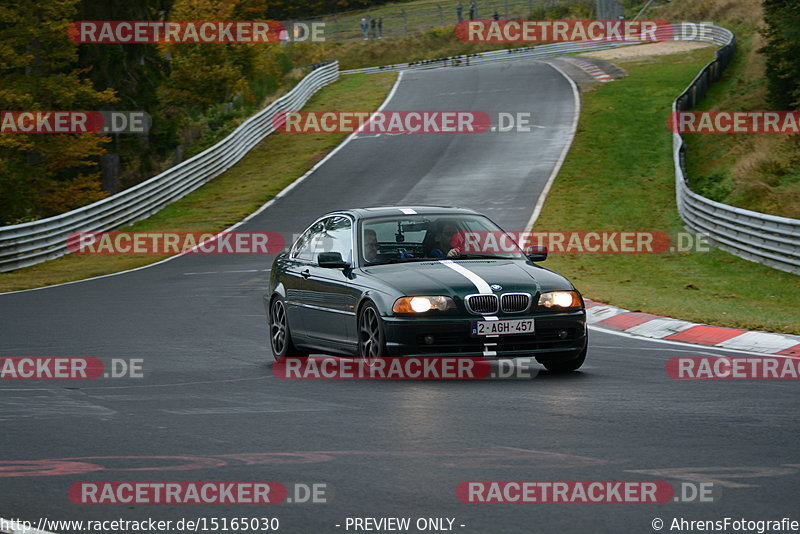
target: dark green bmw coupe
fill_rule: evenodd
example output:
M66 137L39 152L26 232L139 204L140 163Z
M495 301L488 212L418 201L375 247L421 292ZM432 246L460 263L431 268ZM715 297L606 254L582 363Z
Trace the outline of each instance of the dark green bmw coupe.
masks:
M548 255L543 247L521 250L517 247L470 247L482 236L508 236L487 217L468 209L436 207L382 207L345 210L324 215L303 232L288 252L280 254L272 265L269 291L264 297L269 323L272 350L276 359L288 356L302 356L315 352L374 358L386 356L474 356L494 358L534 357L550 371L564 372L580 368L587 353L586 313L581 295L566 278L536 264Z

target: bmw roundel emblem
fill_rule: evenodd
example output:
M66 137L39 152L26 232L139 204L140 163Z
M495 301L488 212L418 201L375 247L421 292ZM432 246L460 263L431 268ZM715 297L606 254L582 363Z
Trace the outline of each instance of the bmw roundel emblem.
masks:
M498 291L502 290L502 286L498 284L493 284L489 287L494 291Z

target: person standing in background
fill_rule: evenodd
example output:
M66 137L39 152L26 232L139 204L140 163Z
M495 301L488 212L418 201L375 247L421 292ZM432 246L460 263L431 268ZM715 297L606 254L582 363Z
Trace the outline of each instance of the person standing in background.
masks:
M364 40L368 40L368 30L369 26L367 21L366 18L362 18L360 25L363 35Z
M370 19L371 33L371 39L375 39L377 36L377 28L376 30L377 23L376 19L372 18Z
M377 22L378 28L378 37L381 38L382 38L382 17L380 18L378 18L378 24Z
M477 15L477 6L475 1L474 0L470 2L469 13L469 19L474 21Z
M459 2L456 7L456 11L458 23L463 21L463 3Z

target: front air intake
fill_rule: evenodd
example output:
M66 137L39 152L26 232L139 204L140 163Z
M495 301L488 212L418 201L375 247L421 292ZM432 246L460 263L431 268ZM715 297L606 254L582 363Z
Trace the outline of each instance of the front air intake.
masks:
M504 313L520 313L528 310L531 300L531 295L527 293L507 293L502 295L501 300L501 308Z
M469 311L475 314L492 315L498 313L499 304L497 295L491 294L479 294L477 295L469 295L466 299L466 304Z

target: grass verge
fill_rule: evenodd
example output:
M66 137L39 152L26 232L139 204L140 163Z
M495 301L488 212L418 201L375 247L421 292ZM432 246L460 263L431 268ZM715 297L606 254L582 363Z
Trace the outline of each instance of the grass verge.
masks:
M701 49L685 54L646 58L624 63L629 76L613 83L599 84L583 94L583 107L575 141L551 191L536 226L536 231L581 230L623 230L675 232L683 230L675 202L674 173L671 151L672 141L666 122L673 100L712 57L713 49ZM628 254L552 254L545 265L568 276L583 293L592 299L630 309L704 323L777 332L800 334L800 278L714 249L705 253Z
M347 134L295 135L274 133L266 138L233 167L214 180L147 219L120 229L132 232L215 232L223 230L253 212L319 161L345 138ZM0 292L40 287L102 275L138 267L164 259L167 256L101 255L68 255L61 258L9 273L0 273ZM343 109L375 110L382 103L395 81L395 72L369 75L348 75L314 95L303 109L308 110Z

